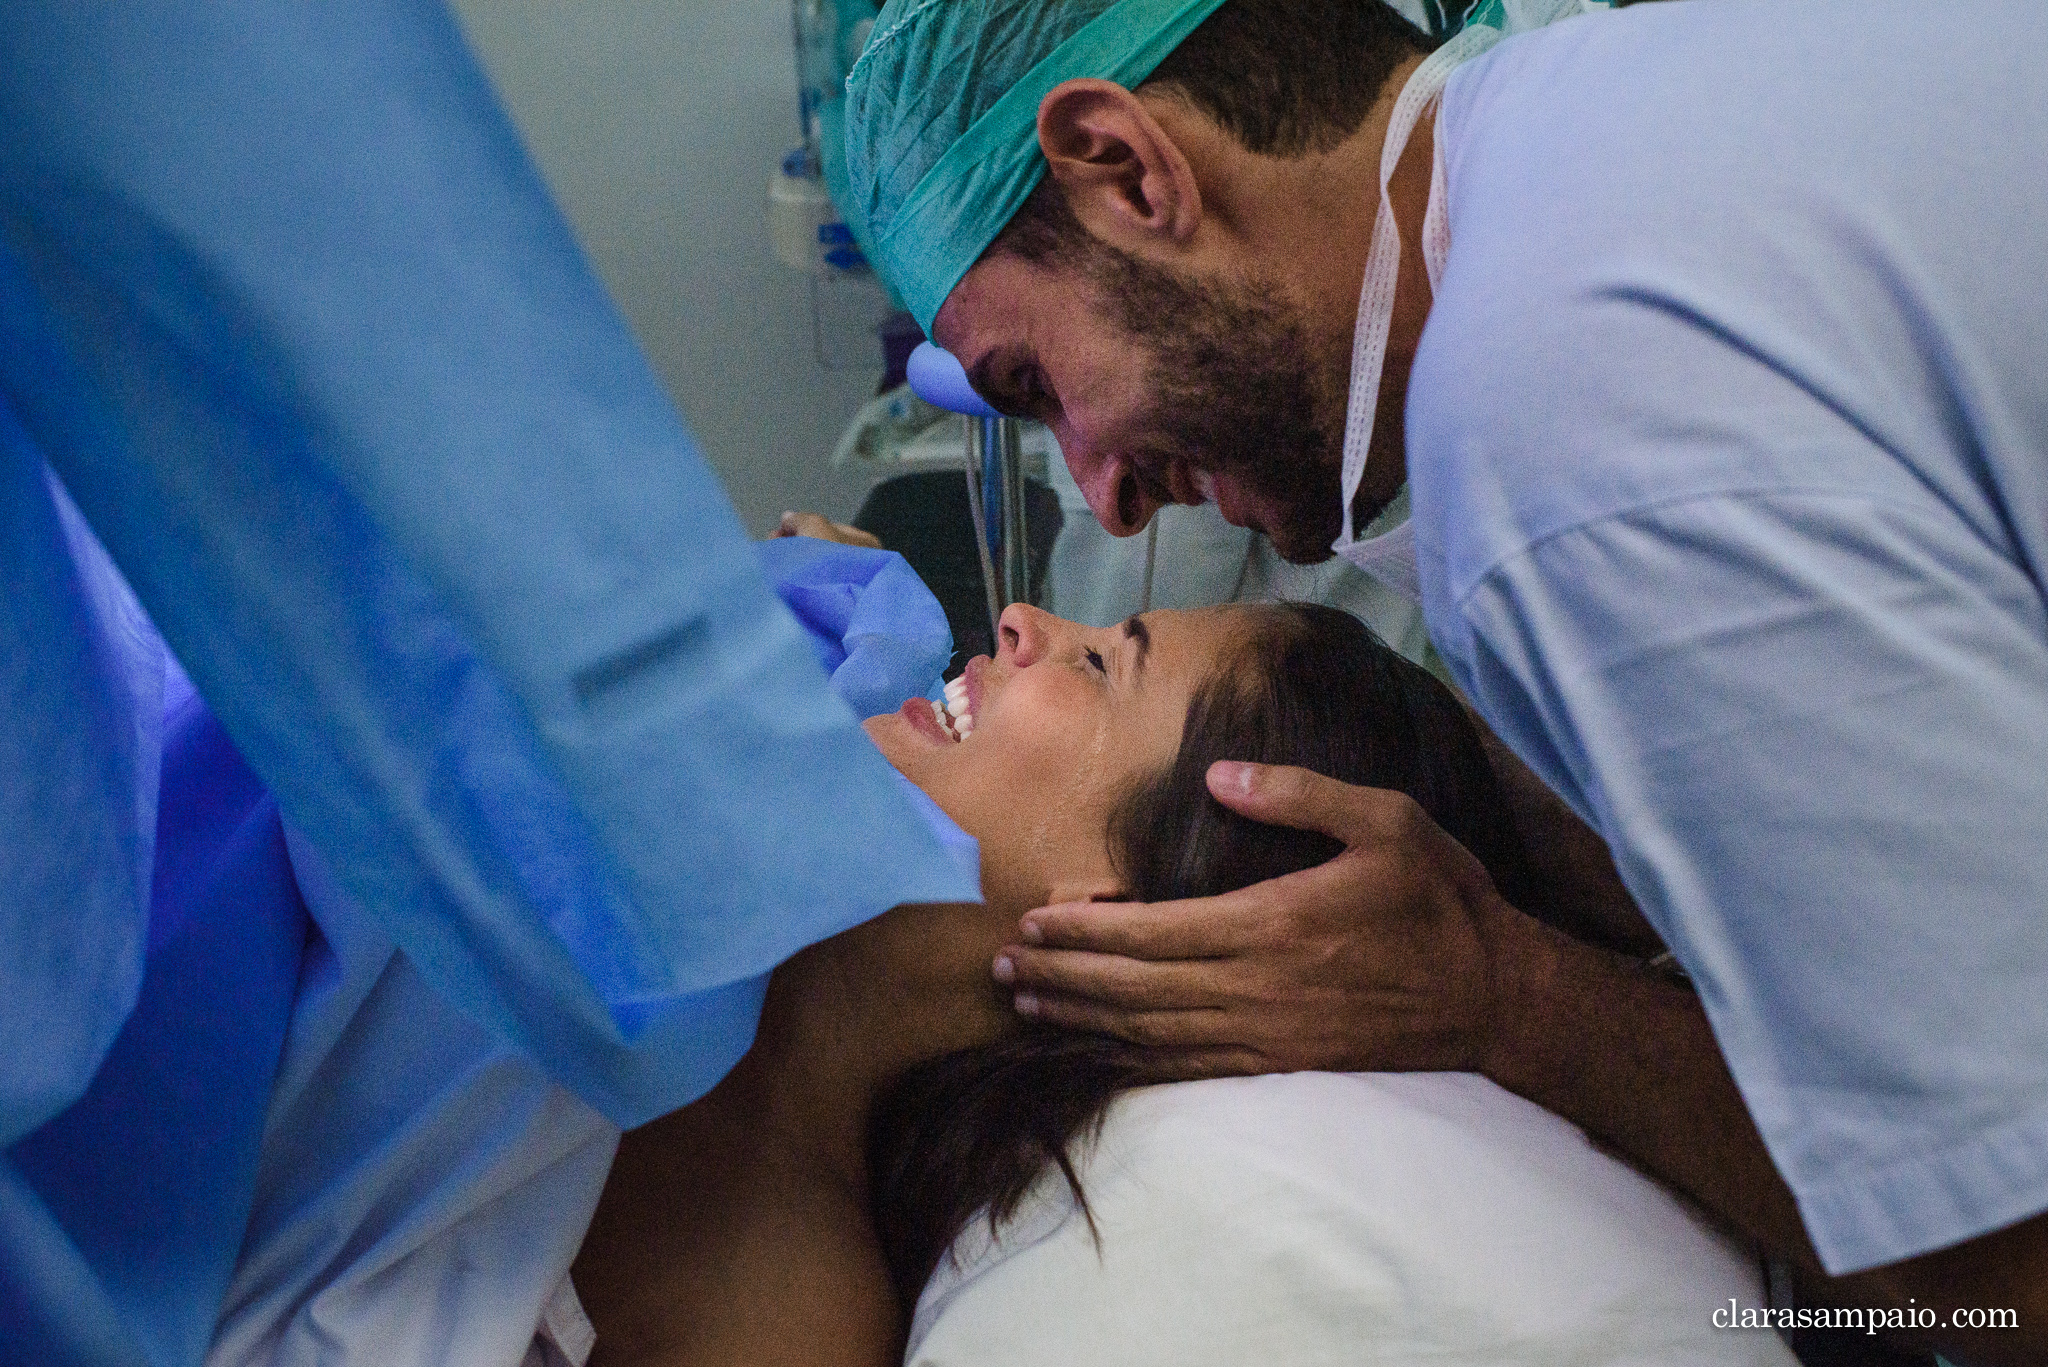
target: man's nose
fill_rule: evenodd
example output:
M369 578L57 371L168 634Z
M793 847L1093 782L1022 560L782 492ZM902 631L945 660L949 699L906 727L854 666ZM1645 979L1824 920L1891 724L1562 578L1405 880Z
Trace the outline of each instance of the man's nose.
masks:
M1026 603L1018 602L1005 607L999 619L999 655L1007 658L1015 668L1027 667L1044 657L1061 623L1061 619Z
M1078 462L1069 457L1069 468L1098 522L1113 535L1120 537L1131 536L1144 529L1162 503L1149 495L1128 465L1120 458L1091 463L1085 473Z

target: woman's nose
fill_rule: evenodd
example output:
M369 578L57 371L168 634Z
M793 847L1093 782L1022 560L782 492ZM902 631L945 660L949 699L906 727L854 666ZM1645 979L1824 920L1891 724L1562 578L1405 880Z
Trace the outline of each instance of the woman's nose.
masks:
M1044 656L1061 622L1051 614L1025 603L1017 602L1004 609L999 620L999 656L1007 658L1012 665L1019 668L1027 667Z

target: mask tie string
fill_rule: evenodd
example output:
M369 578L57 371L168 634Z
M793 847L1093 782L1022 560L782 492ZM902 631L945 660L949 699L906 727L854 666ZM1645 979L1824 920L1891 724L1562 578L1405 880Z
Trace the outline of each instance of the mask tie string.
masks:
M1332 549L1343 555L1358 542L1351 510L1362 480L1371 439L1399 275L1400 237L1387 188L1423 111L1437 99L1455 68L1486 50L1502 37L1498 29L1474 24L1438 48L1412 72L1396 100L1383 147L1379 177L1380 195L1356 321L1342 468L1343 529ZM1448 248L1448 225L1439 208L1443 192L1441 147L1433 159L1430 216L1434 223L1425 225L1425 251L1433 284Z

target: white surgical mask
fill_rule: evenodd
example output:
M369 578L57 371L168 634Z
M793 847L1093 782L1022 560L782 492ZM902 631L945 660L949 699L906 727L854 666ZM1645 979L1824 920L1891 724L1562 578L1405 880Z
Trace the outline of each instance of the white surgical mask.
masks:
M1343 525L1333 550L1355 566L1416 601L1420 596L1412 527L1406 519L1382 533L1362 539L1353 524L1352 507L1365 470L1397 288L1400 262L1400 239L1387 188L1418 120L1438 98L1453 69L1497 43L1502 35L1494 28L1475 24L1447 42L1418 65L1399 94L1389 124L1380 167L1380 197L1356 323L1341 477ZM1448 250L1448 227L1444 209L1442 143L1437 138L1422 246L1433 290Z
M1338 544L1338 553L1352 565L1415 602L1420 602L1419 569L1416 556L1412 521L1404 516L1389 529L1381 533Z

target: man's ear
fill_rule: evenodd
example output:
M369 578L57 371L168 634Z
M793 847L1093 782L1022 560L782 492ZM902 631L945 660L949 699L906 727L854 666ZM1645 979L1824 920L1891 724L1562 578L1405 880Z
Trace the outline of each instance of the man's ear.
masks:
M1192 237L1202 212L1200 191L1189 159L1133 93L1108 80L1071 79L1053 88L1040 104L1037 119L1038 137L1052 177L1065 192L1077 218L1089 232L1114 246L1133 249L1146 239L1184 244Z
M1049 890L1047 905L1083 902L1108 902L1129 900L1129 892L1114 878L1098 876L1087 878L1057 879Z

